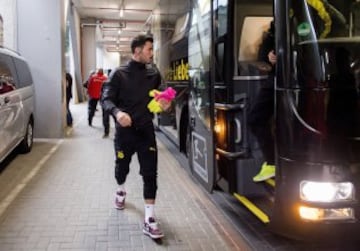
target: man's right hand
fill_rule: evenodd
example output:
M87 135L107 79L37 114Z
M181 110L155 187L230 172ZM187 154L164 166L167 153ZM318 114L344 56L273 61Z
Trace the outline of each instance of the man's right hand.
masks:
M275 65L277 60L276 55L274 51L275 50L273 50L269 52L268 55L269 62L273 65Z
M132 125L132 121L130 116L128 116L130 115L124 112L120 111L118 113L117 111L116 118L117 122L123 127L130 127Z

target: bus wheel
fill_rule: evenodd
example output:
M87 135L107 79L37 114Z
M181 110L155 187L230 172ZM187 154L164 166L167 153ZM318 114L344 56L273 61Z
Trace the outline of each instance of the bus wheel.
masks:
M191 147L191 135L190 128L191 127L187 126L186 133L185 151L185 155L189 158L190 157Z
M188 161L188 172L192 174L193 173L193 169L192 162L193 164L192 155L192 148L191 135L191 131L190 126L187 127L186 138L186 154Z

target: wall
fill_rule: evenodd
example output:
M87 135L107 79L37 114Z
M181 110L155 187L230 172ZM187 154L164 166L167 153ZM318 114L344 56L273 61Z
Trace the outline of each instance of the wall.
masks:
M70 46L71 50L68 54L68 59L73 65L68 68L68 69L73 77L73 102L78 103L84 101L86 96L86 91L81 84L84 82L82 75L81 64L81 37L80 20L79 15L76 8L71 4L67 10L67 18L66 18L68 26L67 27L69 30L69 34L71 38L70 41Z
M90 71L100 68L104 68L104 73L107 73L107 69L112 69L120 65L120 57L118 53L113 53L107 52L102 44L97 44L95 40L101 40L101 32L99 28L95 24L94 26L95 20L82 20L84 26L81 28L82 34L82 66L84 77L86 79Z
M16 40L17 36L16 31L17 31L16 26L16 1L12 0L0 0L0 15L2 16L3 20L3 28L4 26L3 35L4 41L3 46L9 48L13 50L17 50L17 44Z
M102 68L104 69L104 73L107 74L107 70L110 69L112 70L120 65L120 54L117 52L108 52L103 44L99 43L97 44L96 53L96 68ZM95 40L99 41L102 40L102 35L101 31L99 27L97 27L96 30L96 35L97 39Z
M88 78L89 72L96 69L96 45L95 41L96 33L96 27L94 26L90 26L84 25L81 29L82 44L81 49L82 68L83 78L84 80ZM91 21L88 22L91 23ZM94 22L93 20L92 23Z
M17 0L18 44L18 51L28 60L35 84L35 101L36 105L35 124L35 137L48 138L54 138L63 137L64 119L64 110L63 87L65 83L65 62L64 58L65 50L65 11L68 1L64 0L55 1L43 0Z
M105 69L103 70L113 69L119 66L120 64L120 54L117 52L108 52L105 50L103 50L102 53L103 58L103 62L102 67Z

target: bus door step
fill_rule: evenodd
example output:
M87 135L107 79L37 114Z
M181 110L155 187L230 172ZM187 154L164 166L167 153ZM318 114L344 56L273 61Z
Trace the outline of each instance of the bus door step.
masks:
M234 193L235 198L242 204L252 213L261 221L266 224L270 222L270 217L272 213L273 204L274 202L274 198L273 196L267 197L246 197L236 193Z

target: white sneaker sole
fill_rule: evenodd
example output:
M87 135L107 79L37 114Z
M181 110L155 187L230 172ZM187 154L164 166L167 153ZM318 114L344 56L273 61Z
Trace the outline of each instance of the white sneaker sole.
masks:
M153 239L158 239L164 237L164 234L158 235L153 235L144 229L143 228L143 233Z

